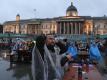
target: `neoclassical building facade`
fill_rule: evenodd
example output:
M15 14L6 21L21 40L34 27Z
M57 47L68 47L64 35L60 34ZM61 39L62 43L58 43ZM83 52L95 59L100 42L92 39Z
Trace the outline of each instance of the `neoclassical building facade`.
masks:
M49 33L58 34L84 34L82 33L90 34L94 33L95 34L107 34L107 18L106 16L100 17L83 16L79 16L78 14L78 10L77 9L73 4L72 2L71 5L67 8L66 12L66 16L62 16L53 18L37 19L28 19L24 20L20 19L20 15L18 14L16 17L16 21L8 21L3 24L3 33L10 32L20 34L51 34Z

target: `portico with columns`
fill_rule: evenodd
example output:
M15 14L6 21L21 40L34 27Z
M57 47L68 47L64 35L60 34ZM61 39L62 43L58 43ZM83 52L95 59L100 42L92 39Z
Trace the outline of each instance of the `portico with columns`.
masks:
M68 19L64 20L63 19L58 21L57 22L57 29L58 27L57 32L59 34L82 34L83 32L84 19L74 19L66 20Z
M71 1L71 5L67 8L66 12L66 16L64 16L58 19L57 22L57 33L60 34L67 34L76 35L85 33L90 34L88 33L92 32L93 28L92 25L93 27L92 20L91 21L89 16L84 16L86 17L82 16L78 16L78 12L76 7L74 6L72 2ZM85 20L88 18L89 18L89 20Z

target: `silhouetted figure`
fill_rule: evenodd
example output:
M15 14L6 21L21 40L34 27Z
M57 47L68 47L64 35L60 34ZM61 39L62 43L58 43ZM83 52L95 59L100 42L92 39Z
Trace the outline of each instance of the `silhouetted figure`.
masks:
M41 35L37 37L36 40L36 46L38 49L44 61L44 45L46 41L46 36L45 35Z

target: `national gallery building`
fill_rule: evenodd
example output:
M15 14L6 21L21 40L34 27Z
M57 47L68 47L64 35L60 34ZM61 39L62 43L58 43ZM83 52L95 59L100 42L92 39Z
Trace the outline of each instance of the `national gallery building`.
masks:
M20 15L19 14L16 16L16 20L14 21L8 21L3 24L3 33L10 32L18 34L65 34L63 35L68 34L73 34L71 35L78 34L84 34L82 33L90 34L94 33L95 34L99 34L104 35L102 34L107 34L107 18L106 16L100 17L83 16L79 16L78 14L78 10L77 9L73 4L72 2L71 4L66 10L66 15L64 16L56 17L52 18L36 19L28 19L24 20L20 19Z

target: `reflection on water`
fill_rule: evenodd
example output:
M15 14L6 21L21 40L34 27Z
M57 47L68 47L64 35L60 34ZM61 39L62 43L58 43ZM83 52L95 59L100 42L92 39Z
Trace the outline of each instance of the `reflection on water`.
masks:
M32 75L31 68L31 64L19 63L21 64L17 63L19 64L10 64L10 62L6 61L1 58L0 59L0 80L33 80Z
M32 80L31 67L31 66L27 64L23 64L19 65L21 64L16 64L16 66L15 64L13 68L11 68L12 66L11 64L10 69L7 69L7 71L13 70L13 77L14 77L19 80L22 79L22 80L26 80L26 78L29 78L29 80Z
M19 64L10 64L9 60L5 59L3 59L7 56L5 54L3 58L1 55L0 53L0 80L33 80L32 72L31 68L31 64L19 63L21 64L17 63ZM103 75L103 80L107 80L107 73L103 72L106 71L107 67L104 66L107 66L107 56L103 55L102 54L102 58L100 64L99 63L100 68L99 69Z

